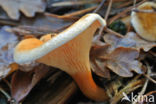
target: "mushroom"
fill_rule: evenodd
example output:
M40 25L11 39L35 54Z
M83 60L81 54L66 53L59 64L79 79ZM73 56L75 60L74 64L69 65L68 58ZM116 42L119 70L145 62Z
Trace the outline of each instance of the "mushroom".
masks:
M88 14L79 19L78 21L62 32L52 37L51 36L50 34L43 36L40 40L35 38L30 38L23 40L16 46L14 54L14 59L17 63L21 64L35 60L40 63L44 63L44 64L58 68L64 71L70 75L75 81L84 95L96 101L103 101L109 98L108 97L108 96L103 88L97 86L93 79L91 72L89 58L89 52L91 47L92 39L94 34L99 27L103 28L106 24L105 20L98 15L99 14L91 13L93 14Z
M145 2L144 4L140 5L137 9L141 11L132 11L131 16L131 22L134 28L140 37L141 37L147 40L152 41L156 41L156 13L154 13L154 7L155 9L156 7L156 3L152 2ZM151 12L152 10L153 12Z

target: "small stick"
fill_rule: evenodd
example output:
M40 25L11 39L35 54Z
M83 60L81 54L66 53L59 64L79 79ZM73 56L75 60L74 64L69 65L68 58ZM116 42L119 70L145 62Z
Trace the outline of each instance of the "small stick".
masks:
M101 8L101 6L102 8L106 0L102 0L102 1L99 6L95 9L93 13L97 13Z
M149 80L155 84L156 84L156 81L148 75L144 74L145 77L149 79Z
M135 9L136 6L136 0L133 0L133 5Z
M110 0L107 10L105 16L105 21L107 21L107 19L111 10L113 0Z
M134 2L132 0L127 2L126 2L118 6L117 8L122 8L132 4ZM137 1L138 1L139 0L137 0Z
M86 13L92 11L98 7L96 6L95 6L85 9L74 12L68 14L62 15L64 16L68 16L66 17L73 16L71 17L81 15Z
M124 36L119 33L116 32L108 28L106 28L105 31L109 33L113 34L119 37L123 38Z
M148 96L152 94L156 93L156 91L152 91L146 94L146 96Z
M45 15L57 18L67 20L77 20L80 18L76 16L82 15L88 12L92 11L98 7L96 6L94 6L86 9L85 9L74 12L68 14L62 15L58 15L50 13L45 13Z
M142 74L152 82L155 84L156 84L156 81L152 78L150 77L151 71L151 67L147 64L149 63L146 63L147 69L149 72L148 74Z
M88 4L100 2L100 0L84 0L82 1L65 1L54 3L50 6L54 7L67 6L79 5L83 5Z
M11 99L10 95L0 87L0 92L4 94L7 99Z
M146 79L145 83L140 93L138 94L141 96L145 93L149 80L150 79ZM151 72L151 70L148 70L147 74L149 75ZM137 104L137 102L133 102L132 104ZM150 68L148 64L147 63L147 67L149 67ZM139 99L139 96L136 98Z

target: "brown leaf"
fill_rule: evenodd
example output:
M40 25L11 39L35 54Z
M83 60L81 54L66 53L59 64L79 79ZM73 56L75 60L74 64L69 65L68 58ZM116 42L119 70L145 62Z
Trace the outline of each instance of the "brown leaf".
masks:
M91 63L91 68L93 72L94 72L99 76L106 78L110 78L110 73L107 67L106 68L104 63L100 61L95 59L96 60L93 60L89 63Z
M98 60L97 59L98 56L104 56L102 55L109 53L107 51L110 45L106 44L105 45L99 46L97 45L93 46L93 47L90 54L91 58L90 56L90 62L92 71L96 73L98 75L105 78L110 78L110 74L108 68L105 67L104 63Z
M17 24L16 22L17 27L14 27L7 30L7 31L17 33L15 34L24 35L30 35L30 34L35 36L36 37L46 34L51 33L57 33L63 30L69 26L74 22L73 20L67 21L65 21L62 19L57 18L48 16L43 14L41 14L37 15L37 16L33 18L29 18L21 17L20 21Z
M141 68L142 64L138 61L135 59L138 58L139 54L139 53L136 49L132 48L129 48L119 47L117 48L109 54L107 54L103 56L102 55L100 59L101 59L105 62L103 62L105 65L107 67L117 74L123 77L130 77L134 74L131 73L132 70L138 73L138 74L142 74L142 72Z
M35 14L35 12L42 12L44 11L46 6L45 4L46 3L42 1L44 0L0 0L0 6L6 11L10 18L18 20L16 19L18 19L20 15L19 10L24 13L27 17L33 17Z
M18 67L15 63L14 65L11 63L14 63L13 56L13 52L14 48L18 41L17 36L11 33L6 31L6 29L10 28L6 26L4 28L3 26L1 30L0 31L0 77L3 78L7 76L7 75L13 71L18 69ZM13 65L10 65L11 64Z
M39 65L39 66L34 67L34 70L30 72L25 73L27 72L18 71L15 73L14 74L12 77L11 84L11 92L12 96L16 101L17 102L21 101L23 99L28 95L31 90L40 80L41 79L45 76L48 72L49 71L47 67L43 65Z
M112 49L110 50L113 50L118 47L131 47L135 48L139 50L142 49L146 52L150 50L151 48L156 47L156 43L154 42L152 42L144 40L137 35L137 34L133 32L130 32L126 34L123 38L110 34L106 34L104 37L105 42L112 45Z

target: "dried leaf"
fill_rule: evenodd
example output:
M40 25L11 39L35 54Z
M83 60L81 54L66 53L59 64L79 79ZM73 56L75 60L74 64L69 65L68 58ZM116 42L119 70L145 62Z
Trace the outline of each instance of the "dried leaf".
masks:
M16 19L18 19L20 15L19 11L23 12L27 17L33 17L35 14L35 12L42 12L44 11L46 6L45 4L46 3L42 1L44 0L0 0L0 6L6 11L10 18L18 20Z
M1 79L3 76L3 78L7 76L8 74L14 70L15 70L19 67L15 64L14 65L11 63L14 63L13 56L13 51L15 46L18 41L17 36L11 33L6 31L6 29L10 28L6 26L4 27L0 30L0 75ZM13 65L10 65L11 64Z
M28 72L27 73L25 72L19 71L15 73L14 74L11 81L11 92L12 96L16 101L17 102L21 101L23 99L28 95L31 90L40 80L41 79L45 76L48 72L49 71L47 67L43 65L39 65L39 66L34 67L34 71Z
M156 43L154 42L152 42L144 40L137 35L137 34L133 32L130 32L126 34L127 35L122 38L111 34L106 34L104 37L105 42L112 45L112 49L110 50L113 50L118 47L131 47L135 48L139 50L142 49L146 52L150 50L151 48L156 47Z
M22 17L19 22L17 27L14 27L7 30L7 31L16 33L22 35L28 35L32 34L36 36L34 37L40 36L44 34L53 33L57 33L63 30L69 26L74 22L73 20L67 21L65 21L62 19L57 18L44 15L45 14L41 14L33 18L28 18Z
M92 60L91 63L91 68L93 72L94 72L99 76L106 78L110 78L110 73L108 68L106 68L104 64L102 64L104 63L100 61L95 59L96 60Z
M98 56L101 56L107 53L107 51L110 45L106 44L105 45L99 46L97 45L93 46L93 47L90 54L91 54L90 57L91 55L90 60L90 62L92 71L96 73L98 75L105 78L110 78L110 74L108 69L107 69L103 63L104 62L102 62L98 60L97 59Z
M117 48L109 54L107 54L103 56L101 56L101 59L105 62L103 62L105 65L107 67L117 74L123 77L130 77L134 74L131 73L132 70L138 73L138 74L142 74L142 72L141 68L142 64L138 61L135 59L138 58L139 54L139 53L136 49L132 48L129 48L119 47Z

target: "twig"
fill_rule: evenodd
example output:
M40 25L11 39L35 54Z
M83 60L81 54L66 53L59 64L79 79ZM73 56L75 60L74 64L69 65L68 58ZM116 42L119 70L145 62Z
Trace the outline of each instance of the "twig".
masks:
M147 69L149 72L148 74L143 74L145 77L155 84L156 84L156 81L150 77L151 71L151 67L147 64L149 63L146 63Z
M144 74L145 77L149 79L149 80L155 84L156 84L156 81L148 75Z
M95 6L85 9L74 12L68 14L62 15L64 16L68 16L66 17L72 16L72 17L84 14L85 13L92 11L98 7L96 6Z
M119 33L116 32L108 28L105 28L105 31L112 34L122 38L125 37Z
M103 30L104 32L105 26L104 28L100 28L99 33L98 40L100 40L102 36Z
M100 2L100 0L84 0L82 1L65 1L54 3L50 6L54 7L67 6L79 5L83 5L88 4Z
M113 0L110 0L107 10L105 15L105 19L107 22L107 19L111 10Z
M133 0L133 5L135 9L136 6L136 0Z
M10 95L0 87L0 92L2 92L8 100L11 99Z
M148 96L154 93L156 93L156 91L152 91L146 94L144 95Z
M146 79L145 83L140 93L139 93L140 96L142 96L145 92L146 91L147 85L148 85L149 79ZM147 74L149 75L151 73L151 70L148 70ZM137 104L137 102L134 101L132 104ZM136 98L139 99L139 96ZM148 65L148 64L147 64ZM149 66L148 67L149 67Z
M122 8L132 4L134 2L131 0L129 1L124 3L118 6L117 8Z
M96 13L102 8L106 0L102 0L102 2L100 4L93 12Z
M41 27L27 26L17 26L19 27L15 27L7 29L8 32L12 32L17 33L21 35L28 35L32 34L36 36L40 36L44 34L51 33L57 33L57 31L55 30L50 29Z
M75 17L65 16L61 15L63 16L59 15L50 13L46 13L48 12L44 13L45 16L48 16L54 18L62 19L68 21L74 21L79 19L79 17Z
M13 21L0 19L0 24L4 25L17 26L18 24L18 23Z
M88 12L92 11L97 8L97 6L93 6L95 7L92 7L85 9L74 12L63 15L58 15L50 13L45 13L45 15L57 18L67 20L72 20L70 19L75 20L79 19L79 17L75 17L81 15L82 15Z

